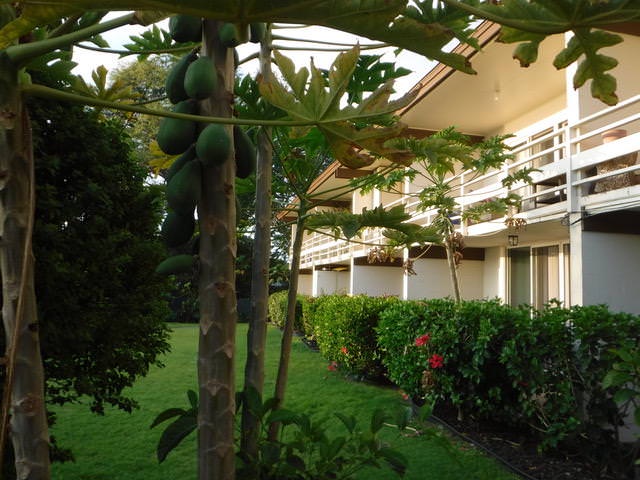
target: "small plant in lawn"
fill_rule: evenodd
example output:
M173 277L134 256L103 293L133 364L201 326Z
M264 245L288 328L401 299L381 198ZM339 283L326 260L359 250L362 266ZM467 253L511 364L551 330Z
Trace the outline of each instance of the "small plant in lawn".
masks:
M368 430L359 430L355 417L336 412L335 416L346 429L345 435L329 438L324 422L315 420L308 414L275 408L276 400L272 398L263 402L258 392L253 388L237 395L238 409L247 408L260 420L261 429L257 458L249 457L239 448L237 452L238 463L237 478L241 480L314 480L349 479L365 467L390 468L400 476L404 476L407 466L407 459L399 452L392 449L379 438L379 433L390 416L381 410L374 411ZM188 390L189 409L171 408L159 414L152 424L152 428L170 419L176 419L164 429L157 447L158 462L163 462L170 451L177 447L181 441L197 428L198 397L194 391ZM280 433L277 440L273 441L268 438L269 427L273 424L279 425Z

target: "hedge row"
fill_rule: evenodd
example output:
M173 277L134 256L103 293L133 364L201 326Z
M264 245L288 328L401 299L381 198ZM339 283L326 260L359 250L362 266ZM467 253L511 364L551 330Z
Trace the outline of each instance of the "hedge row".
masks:
M607 447L614 437L613 430L605 426L620 424L620 413L609 392L602 388L602 380L616 360L610 350L636 342L640 335L640 319L633 315L611 312L604 306L562 308L553 304L537 312L527 307L509 307L497 301L468 301L457 304L449 299L418 301L402 301L392 298L330 295L316 298L300 297L296 328L317 342L323 356L358 376L375 377L384 374L414 399L450 403L465 415L497 421L539 433L542 447L553 447L560 441L569 441L580 437L589 439L594 451ZM270 309L272 321L281 325L286 298L284 307Z

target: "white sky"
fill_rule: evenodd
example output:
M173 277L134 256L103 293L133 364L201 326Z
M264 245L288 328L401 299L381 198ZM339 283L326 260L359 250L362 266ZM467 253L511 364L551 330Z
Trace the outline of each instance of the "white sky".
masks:
M384 61L393 62L395 58L399 65L415 72L396 81L396 91L404 93L422 78L428 69L429 61L423 57L408 51L401 52L397 58L393 54L393 49L385 53ZM79 65L74 69L74 73L78 74L89 80L92 70L103 64L109 71L121 62L127 62L136 61L134 56L118 59L118 55L108 54L83 49L75 47L73 58ZM311 39L319 39L334 42L346 42L355 43L359 37L346 33L321 27L308 27L292 29L277 29L274 34L290 37L303 37ZM322 68L328 68L339 52L301 52L284 50L280 52L291 58L300 66L308 66L310 56L314 58L315 65ZM130 43L129 35L139 35L145 30L152 27L127 26L102 34L112 48L117 49L126 43ZM253 44L246 44L238 47L239 58L244 58L258 48ZM243 71L251 73L257 70L257 61L241 67ZM379 54L384 52L380 50L364 51L364 53ZM361 44L374 43L367 39L361 39ZM166 20L158 25L167 30ZM317 46L321 48L332 48L331 46ZM308 46L312 44L305 43L300 45Z

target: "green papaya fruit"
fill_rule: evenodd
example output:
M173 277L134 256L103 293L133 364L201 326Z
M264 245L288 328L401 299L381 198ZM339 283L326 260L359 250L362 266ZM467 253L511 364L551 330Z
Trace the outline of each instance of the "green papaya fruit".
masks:
M173 211L169 211L163 223L161 230L161 235L166 246L170 248L174 248L182 245L188 242L193 235L195 228L195 221L192 215L182 215L179 213Z
M228 157L231 149L231 143L230 138L224 126L219 124L209 124L199 135L196 144L196 148L197 156L204 166L222 165Z
M251 175L255 167L256 161L256 149L252 141L246 131L237 125L234 125L233 131L234 137L234 143L236 167L236 176L240 178L246 178Z
M188 162L196 158L195 145L196 144L192 144L189 149L176 159L174 161L166 172L165 175L165 182L169 182L172 177Z
M190 52L178 61L169 72L165 81L165 88L168 99L172 104L176 104L184 100L188 100L188 96L184 88L184 80L186 72L190 64L198 58L195 52Z
M250 42L255 43L260 43L264 37L266 30L266 23L250 23Z
M186 216L193 216L193 213L201 194L201 164L196 160L191 160L178 171L171 179L166 187L166 196L169 207L179 214Z
M184 90L191 99L201 100L209 97L217 86L217 71L214 63L212 59L206 56L202 56L190 64L186 72L184 79Z
M247 25L242 25L230 23L224 23L220 28L218 33L221 44L225 47L229 48L233 48L248 41L249 37L249 29Z
M200 42L202 38L202 20L198 17L187 15L177 15L169 18L169 32L172 38L177 42Z
M196 122L181 119L169 118L162 118L157 136L158 145L162 151L168 155L177 155L186 152L189 148L196 140L197 126ZM193 101L189 100L178 103L173 109L174 112L194 115L197 114L197 104Z
M195 259L192 255L180 254L168 258L161 262L156 268L156 273L163 275L171 275L183 273L192 273L195 265Z

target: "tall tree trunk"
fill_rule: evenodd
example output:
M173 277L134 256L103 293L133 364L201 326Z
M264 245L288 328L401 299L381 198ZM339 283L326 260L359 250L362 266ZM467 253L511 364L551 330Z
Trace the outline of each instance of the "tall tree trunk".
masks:
M258 158L256 170L256 227L252 259L251 314L247 342L247 359L245 369L245 392L252 389L262 396L264 384L264 365L268 308L270 252L271 246L271 192L273 157L270 128L262 128L258 137ZM243 408L242 416L241 452L251 460L257 457L260 428L259 419L247 408ZM271 77L271 38L269 27L261 43L260 58L262 76L268 82Z
M455 302L460 304L461 300L457 266L455 262L455 251L453 243L452 235L450 232L446 237L444 244L444 248L445 247L450 276Z
M234 360L235 354L235 330L237 315L235 284L236 235L235 204L235 162L232 153L222 165L203 168L202 181L202 193L198 208L200 231L200 270L199 281L200 327L198 363L199 399L198 430L198 472L200 480L232 480L235 474L234 430L235 398ZM218 87L211 97L200 104L203 115L230 117L232 111L234 72L234 58L232 50L221 46L217 34L219 23L205 20L202 53L214 60L218 76ZM233 139L232 128L227 126L227 134Z
M301 252L304 233L305 218L307 211L307 205L305 201L301 199L296 226L296 231L292 248L292 252L290 278L287 303L287 316L282 335L280 356L274 396L276 400L276 408L282 405L284 401L286 386L288 378L288 370L292 344L294 322L295 320L300 264ZM274 422L270 427L269 436L270 440L277 440L279 425Z
M7 368L3 399L3 428L6 420L6 414L10 414L10 430L15 458L17 479L40 480L50 478L49 448L49 437L44 398L44 376L39 340L37 312L34 285L34 260L31 246L35 200L34 185L33 157L29 119L18 90L16 70L0 52L0 267L2 275L2 314L7 346L5 357ZM6 429L2 429L0 444L4 445Z

